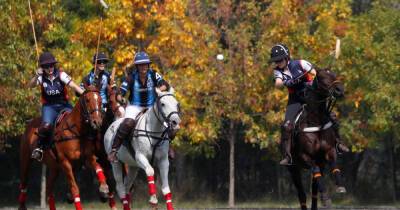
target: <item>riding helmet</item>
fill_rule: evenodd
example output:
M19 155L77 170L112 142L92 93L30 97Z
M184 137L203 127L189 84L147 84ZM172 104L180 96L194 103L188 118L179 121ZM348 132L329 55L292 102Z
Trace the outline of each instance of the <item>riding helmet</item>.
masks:
M95 53L93 56L92 63L96 63L94 62L102 60L108 62L109 60L105 53L101 52L99 52L97 57Z
M276 45L272 47L271 52L270 58L270 62L275 62L284 59L290 59L290 53L288 48L283 44L276 44Z
M146 52L141 51L137 53L136 52L134 59L134 63L135 65L144 64L150 64L151 62L149 57Z
M57 63L57 61L53 55L49 52L45 52L41 54L39 58L39 63L40 65L53 64Z

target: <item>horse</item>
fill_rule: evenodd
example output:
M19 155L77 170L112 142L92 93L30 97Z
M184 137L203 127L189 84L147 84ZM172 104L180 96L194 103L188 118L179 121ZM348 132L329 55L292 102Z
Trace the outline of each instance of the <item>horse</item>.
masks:
M49 171L49 175L46 180L46 196L49 207L50 210L56 210L53 192L54 183L59 174L60 167L59 162L69 156L75 156L80 153L79 146L76 150L76 142L72 141L66 141L70 139L61 139L60 132L65 133L70 133L77 136L84 134L83 127L87 124L96 129L102 124L102 117L98 109L100 103L98 90L93 87L89 87L82 95L70 114L65 112L58 117L54 130L55 130L56 135L53 139L52 149L46 150L45 149L42 161L47 167ZM25 131L21 138L20 151L20 182L19 189L20 191L18 199L19 203L19 210L26 210L27 190L29 171L32 162L31 155L30 155L37 144L38 138L38 129L41 123L41 118L36 118L27 123ZM91 146L88 144L81 148L85 150ZM93 157L89 160L93 161Z
M123 106L118 102L116 97L118 93L118 90L113 82L107 86L108 106L107 106L103 121L103 123L99 132L100 132L99 138L96 142L96 149L95 154L97 158L98 156L97 162L100 164L104 171L106 178L107 185L109 186L108 203L109 207L113 210L117 209L114 197L115 187L115 181L113 177L111 165L107 158L107 155L104 148L104 143L103 138L106 131L113 121L120 118L124 116L125 110ZM106 198L101 197L101 202L107 202Z
M129 141L125 141L117 153L117 157L120 162L113 162L112 165L113 172L117 185L117 191L123 205L124 210L130 210L130 190L137 173L138 167L144 170L147 176L150 200L149 201L153 208L156 208L158 202L156 194L156 186L155 184L153 162L157 162L162 184L162 192L166 201L167 210L173 210L172 199L172 194L170 190L168 182L169 162L168 158L169 138L173 139L180 127L180 107L174 95L174 91L171 87L169 91L162 92L156 88L157 96L156 102L147 111L140 113L136 119L136 125L129 138ZM108 154L111 152L111 146L117 130L123 119L120 119L111 124L106 133L104 139L105 149ZM123 166L120 161L128 166L128 172L124 180L123 173Z
M344 96L344 87L341 81L337 79L336 74L328 69L318 69L316 76L313 81L312 86L308 88L302 93L305 103L301 112L297 115L295 132L292 137L295 143L292 150L294 165L287 166L298 193L298 197L300 204L302 210L307 210L306 199L306 194L302 185L301 174L302 169L312 169L312 200L311 209L314 210L318 209L318 205L317 201L318 191L324 191L321 181L325 167L328 164L334 175L338 193L343 193L346 191L341 180L341 172L336 163L337 157L336 146L336 140L332 124L330 113L335 103L336 99Z

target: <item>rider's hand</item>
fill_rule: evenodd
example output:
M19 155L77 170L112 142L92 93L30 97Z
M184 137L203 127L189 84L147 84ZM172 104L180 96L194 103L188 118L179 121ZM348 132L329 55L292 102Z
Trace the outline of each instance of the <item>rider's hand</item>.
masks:
M286 80L283 82L285 86L290 87L292 87L300 83L301 81L301 79L297 78L299 79L290 79Z
M39 67L36 71L36 75L38 76L42 76L43 72L43 69Z

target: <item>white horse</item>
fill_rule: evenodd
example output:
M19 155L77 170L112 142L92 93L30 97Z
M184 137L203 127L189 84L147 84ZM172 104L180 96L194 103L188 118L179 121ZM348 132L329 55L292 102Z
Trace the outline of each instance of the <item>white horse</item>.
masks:
M157 90L157 96L156 103L137 119L137 123L130 140L128 144L123 144L117 152L117 158L128 166L128 173L124 180L123 173L124 167L120 162L112 163L114 177L116 181L118 194L123 204L124 210L130 210L129 203L129 192L137 173L137 167L143 168L147 176L150 200L149 201L154 208L158 202L156 194L156 187L154 177L154 170L151 164L156 163L160 172L162 184L162 192L166 201L167 210L173 210L172 197L168 183L169 163L168 157L169 143L169 138L173 137L179 129L179 125L181 121L180 116L180 107L174 95L174 91L171 87L169 92L162 92ZM106 132L104 139L104 143L107 154L111 153L111 146L117 130L124 118L121 118L112 123Z

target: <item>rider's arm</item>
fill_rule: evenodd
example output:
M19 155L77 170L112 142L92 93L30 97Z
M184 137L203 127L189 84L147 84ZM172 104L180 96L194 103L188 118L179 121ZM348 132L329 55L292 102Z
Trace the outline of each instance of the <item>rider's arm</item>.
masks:
M65 84L72 88L74 91L80 95L83 94L84 90L78 86L75 82L73 82L70 76L64 72L61 72L60 77L61 81Z
M283 77L282 73L278 70L274 70L274 75L275 87L278 88L283 88L284 86Z
M157 89L158 88L160 89L158 90L165 91L169 90L170 86L168 82L165 80L163 78L160 74L154 71L153 77L153 81L154 79L157 85Z
M28 84L27 83L28 88L32 88L41 83L42 76L43 72L42 68L38 68L36 71L36 75L30 80Z

